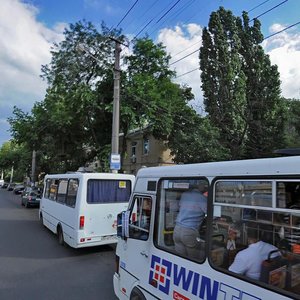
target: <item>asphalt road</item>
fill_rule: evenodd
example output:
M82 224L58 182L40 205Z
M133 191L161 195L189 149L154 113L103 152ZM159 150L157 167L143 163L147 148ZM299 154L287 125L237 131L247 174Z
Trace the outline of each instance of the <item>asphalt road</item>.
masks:
M116 299L113 289L113 276L115 264L115 246L105 246L80 249L75 249L59 245L56 236L38 222L38 208L24 208L21 204L20 196L0 188L0 299L7 300L70 300L92 300L101 299L105 300Z

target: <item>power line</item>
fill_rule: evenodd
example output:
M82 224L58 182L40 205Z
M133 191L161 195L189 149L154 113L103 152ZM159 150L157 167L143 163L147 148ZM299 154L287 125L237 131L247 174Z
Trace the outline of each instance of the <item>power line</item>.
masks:
M173 58L178 55L182 53L191 48L197 44L198 44L203 40L199 40L201 41L198 41L195 43L191 45L185 49L178 52L171 57Z
M275 6L266 11L254 18L249 21L250 22L256 19L257 19L262 16L276 8L287 2L289 0L285 0Z
M170 19L174 20L174 18L178 16L186 9L193 4L196 0L189 0L191 1L187 3L177 10L174 14L170 16L169 21Z
M255 18L254 17L251 21L267 13L280 5L281 5L289 0L286 0L276 6L263 13ZM183 50L178 53L176 53L173 57L185 51L198 43L199 43L203 40L200 40L194 44ZM182 58L182 59L179 59L179 60L172 63L169 65L175 64L177 62L195 53L198 50L196 50ZM251 11L260 6L264 4L269 1L271 0L267 0L263 2L256 6L249 11Z
M157 24L159 22L172 10L181 0L177 0L177 1L167 12L163 14L163 16L159 18L159 20L155 23Z
M171 63L170 66L186 58L199 51L199 49L196 50L192 52L177 60Z
M143 18L155 5L158 1L159 1L161 0L157 0L155 1L147 8L146 9L137 19L139 20L143 20ZM128 28L129 25L132 24L135 19L135 18L132 20L128 23L127 22L127 26L128 27L123 28L125 32L126 28Z
M267 0L263 2L254 7L248 11L246 12L248 13L252 11L266 3L270 1L271 0Z
M268 36L263 39L264 40L265 40L282 32L284 32L284 31L297 25L300 24L300 20L299 22L293 24L283 29Z
M196 68L192 70L185 73L179 75L174 78L178 78L184 76L188 74L197 71L195 70L199 70L199 68Z
M134 4L130 7L123 17L115 27L115 28L119 28L118 27L127 16L134 7L138 2L140 0L136 0ZM109 31L110 32L114 27L115 26L112 26Z
M283 29L268 36L263 39L264 40L265 40L269 38L285 31L288 29L289 29L300 24L300 21L297 22ZM195 71L199 69L197 68L195 69L194 69L183 74L177 76L176 78L178 78L182 76L186 75Z
M131 41L135 40L138 36L139 35L151 24L149 23L152 23L157 16L154 16L143 28L139 31ZM159 19L155 24L156 24L168 14L181 0L177 0L176 3L171 6ZM167 5L163 10L163 11L169 7Z
M140 34L140 33L144 31L144 30L155 18L156 17L153 18L139 31L131 41L131 42L137 38Z
M190 2L185 4L180 8L172 15L171 16L170 18L162 22L160 25L153 29L153 31L149 33L150 37L157 29L168 21L172 18L173 21L174 18L173 17L175 14L175 17L179 15L189 6L194 2L196 1L194 0L190 0Z

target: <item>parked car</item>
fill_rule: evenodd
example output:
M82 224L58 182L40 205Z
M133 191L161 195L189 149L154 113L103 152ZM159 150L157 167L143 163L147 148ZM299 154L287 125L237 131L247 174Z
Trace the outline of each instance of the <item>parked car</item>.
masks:
M9 183L7 187L8 192L9 191L13 191L13 190L16 185L16 183Z
M5 181L4 184L0 187L3 189L7 189L8 185L7 181L6 183Z
M13 192L16 194L22 194L22 193L25 188L26 187L22 184L18 184L14 187Z
M40 187L31 186L27 186L22 192L21 196L25 196L23 195L27 194L31 192L34 192L38 194L40 194L42 190Z
M31 192L22 193L21 200L21 204L25 206L26 208L34 206L39 207L40 203L40 193L37 192L39 191L29 191Z

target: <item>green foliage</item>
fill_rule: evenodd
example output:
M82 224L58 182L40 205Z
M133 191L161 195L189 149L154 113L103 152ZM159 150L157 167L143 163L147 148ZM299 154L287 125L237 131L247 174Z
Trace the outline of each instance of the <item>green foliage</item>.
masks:
M219 144L219 130L213 126L208 118L202 118L195 113L191 113L188 119L184 119L181 115L176 125L169 138L169 145L171 149L171 154L176 156L174 160L177 163L191 163L215 161L225 160L230 157L228 151Z
M13 176L12 180L15 182L22 182L28 174L30 167L28 163L31 157L31 152L26 146L26 144L18 144L14 142L10 141L5 143L4 143L0 149L0 172L4 172L4 179L8 182L10 181L12 168L12 166L14 170L13 172Z
M287 139L287 147L290 148L296 147L300 147L300 100L294 99L283 99L283 100L286 104L287 109L289 118L288 118L285 135L286 135Z
M273 150L285 144L284 131L284 126L286 119L286 112L285 105L281 99L279 74L276 66L272 66L270 61L260 44L263 39L260 29L260 22L256 19L250 27L248 15L244 12L242 18L233 16L231 12L221 7L218 11L211 14L208 28L203 29L203 44L200 50L200 67L202 71L201 75L205 109L211 122L219 131L219 141L222 146L229 151L231 159L263 157L272 155Z

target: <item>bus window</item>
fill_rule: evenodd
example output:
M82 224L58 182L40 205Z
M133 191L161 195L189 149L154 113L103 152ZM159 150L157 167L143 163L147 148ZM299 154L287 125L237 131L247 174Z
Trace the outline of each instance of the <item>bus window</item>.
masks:
M60 179L59 182L57 194L57 201L63 204L64 204L66 200L66 196L68 183L68 179Z
M212 266L244 276L245 280L252 279L288 291L296 293L300 290L300 260L299 256L300 250L300 215L289 210L285 211L270 207L272 195L272 181L250 181L230 181L216 181L214 195L213 222L209 256L209 260ZM276 186L276 204L280 207L284 207L288 197L286 193L291 187L295 188L297 184L277 181ZM257 192L258 197L251 201L251 193Z
M298 181L280 181L282 182L277 182L276 188L277 192L276 198L277 198L276 206L279 208L300 209L300 182Z
M76 179L69 179L67 195L66 201L66 205L71 207L75 207L77 194L79 183L80 182Z
M156 231L156 240L157 246L166 250L174 253L183 257L202 262L205 256L206 217L207 205L207 197L208 181L194 178L193 179L167 180L163 180L160 184L160 192L159 207L156 215L158 219Z
M235 204L261 206L272 207L272 181L240 181L242 180L231 181L227 181L220 181L216 183L217 187L216 192L215 202L222 203Z
M47 179L46 182L45 192L44 197L47 199L51 198L50 197L50 193L51 179Z
M148 239L149 235L152 206L152 199L148 197L136 196L134 199L134 203L131 212L130 220L129 225L129 237L137 239L146 240Z
M128 202L130 197L131 191L131 182L126 180L109 180L89 179L87 189L87 203L91 204L100 203Z
M58 184L59 180L57 179L52 179L50 185L50 190L49 199L52 200L56 201L57 197L57 192Z

